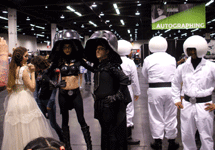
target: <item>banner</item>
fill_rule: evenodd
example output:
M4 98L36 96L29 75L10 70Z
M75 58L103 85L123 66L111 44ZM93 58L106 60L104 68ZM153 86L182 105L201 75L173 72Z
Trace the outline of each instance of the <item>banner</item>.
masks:
M195 5L197 4L183 4L173 5L169 4L171 5L153 5L151 10L152 10L151 16L152 24L152 30L171 29L183 29L202 28L206 28L205 6L205 4Z

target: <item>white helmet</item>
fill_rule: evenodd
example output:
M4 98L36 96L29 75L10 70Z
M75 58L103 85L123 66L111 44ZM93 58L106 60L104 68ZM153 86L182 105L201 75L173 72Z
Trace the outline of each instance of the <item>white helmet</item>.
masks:
M149 42L149 49L152 53L157 52L165 52L167 49L168 45L166 39L160 36L156 36L152 38L151 38Z
M132 44L129 42L125 40L118 40L118 54L121 56L129 55L131 51L132 47Z
M193 35L195 36L192 36L186 39L183 45L183 49L185 54L188 56L187 52L187 48L194 48L196 49L197 57L200 58L204 56L207 52L208 45L206 40L202 37L198 35Z

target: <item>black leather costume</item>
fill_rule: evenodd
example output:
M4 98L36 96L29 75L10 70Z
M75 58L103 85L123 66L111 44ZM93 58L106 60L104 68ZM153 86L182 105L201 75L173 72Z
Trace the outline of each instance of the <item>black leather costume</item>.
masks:
M99 120L102 128L102 132L101 137L102 135L101 146L102 150L106 149L109 150L127 150L127 145L126 141L127 139L126 132L121 132L122 130L126 130L126 108L127 104L131 101L130 95L128 91L127 86L129 84L129 80L127 76L123 72L118 64L113 64L108 61L110 60L105 60L99 64L97 68L98 69L95 73L94 78L95 85L94 86L94 94L95 102L94 106L95 112L94 117Z
M101 150L127 150L126 122L126 107L129 102L131 102L131 98L127 86L129 84L129 80L127 76L123 72L120 66L122 62L121 58L117 52L118 45L116 36L112 32L105 30L101 30L99 31L95 31L88 40L85 47L84 52L86 59L94 64L95 71L94 74L94 94L93 94L95 102L94 105L94 117L99 121L101 128ZM98 59L96 53L98 46L102 46L106 50L108 50L108 55L102 59Z

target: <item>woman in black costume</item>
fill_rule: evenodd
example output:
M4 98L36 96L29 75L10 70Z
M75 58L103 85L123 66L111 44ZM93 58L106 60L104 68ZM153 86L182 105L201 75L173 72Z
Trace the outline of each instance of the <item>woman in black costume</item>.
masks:
M90 68L83 59L82 55L83 51L83 46L82 46L79 34L73 30L63 30L56 33L55 40L54 38L55 43L49 58L49 61L53 63L49 69L49 72L59 67L61 76L60 78L60 82L58 83L51 81L52 86L56 88L59 87L59 98L58 96L59 101L60 111L62 115L62 127L65 145L67 150L71 150L70 141L70 135L68 123L69 123L69 110L74 108L76 112L78 121L81 127L87 147L87 150L92 150L92 145L91 138L89 130L89 127L85 121L84 115L83 104L83 100L80 93L78 81L79 67L83 66L88 69Z

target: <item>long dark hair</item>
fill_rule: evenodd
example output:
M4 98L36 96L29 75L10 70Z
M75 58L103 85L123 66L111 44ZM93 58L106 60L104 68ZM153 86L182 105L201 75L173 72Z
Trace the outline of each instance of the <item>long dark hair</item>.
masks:
M15 83L16 75L16 71L17 67L21 67L22 65L21 63L23 59L24 54L28 51L27 50L25 47L20 47L22 46L18 47L14 50L14 52L13 53L11 62L9 66L9 73L8 78L7 89L9 93L12 89L13 90Z
M47 69L50 65L50 64L47 59L46 59L42 56L37 56L33 58L32 57L31 63L38 69L42 69L43 70Z
M66 61L74 59L79 60L82 58L83 58L83 47L80 42L81 41L75 40L61 40L63 41L58 41L55 45L50 55L50 60L48 61L50 61L57 65L58 67L65 63ZM65 44L70 44L71 48L72 46L72 51L70 55L67 56L63 51L63 48Z

